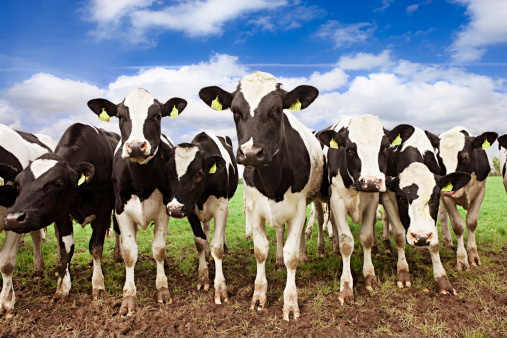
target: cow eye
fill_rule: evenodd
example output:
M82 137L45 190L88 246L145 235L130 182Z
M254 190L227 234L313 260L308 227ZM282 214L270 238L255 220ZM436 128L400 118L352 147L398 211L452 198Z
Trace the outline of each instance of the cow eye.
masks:
M238 120L241 119L241 115L238 111L234 110L233 109L233 113L234 119Z

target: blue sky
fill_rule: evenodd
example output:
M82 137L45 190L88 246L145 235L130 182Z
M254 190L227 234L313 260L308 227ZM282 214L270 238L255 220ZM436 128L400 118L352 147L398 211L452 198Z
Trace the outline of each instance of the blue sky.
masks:
M311 129L321 129L346 116L368 113L379 116L386 127L391 128L400 123L410 123L438 134L457 125L463 125L475 134L491 130L503 134L507 132L507 59L507 2L503 0L461 0L443 1L379 0L361 1L183 0L174 1L140 0L83 0L78 2L62 0L21 0L1 2L0 10L0 122L25 131L45 133L57 139L70 124L81 121L118 132L117 119L107 123L100 122L85 105L90 98L104 97L119 103L133 88L144 87L162 102L179 95L190 103L179 118L163 120L163 131L177 142L189 141L198 131L209 130L235 139L234 124L230 112L214 112L199 100L197 91L204 86L217 85L231 92L243 76L255 70L270 72L289 90L301 84L312 84L320 90L319 98L307 109L295 115Z

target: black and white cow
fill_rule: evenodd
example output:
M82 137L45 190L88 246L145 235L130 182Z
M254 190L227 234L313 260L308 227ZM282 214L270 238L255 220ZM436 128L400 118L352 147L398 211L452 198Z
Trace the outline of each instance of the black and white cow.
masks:
M157 267L156 285L158 303L172 302L164 267L164 260L166 256L166 240L169 218L166 212L166 205L172 198L170 183L165 169L173 148L172 144L161 132L161 119L166 116L177 116L185 109L187 102L180 98L173 98L164 103L160 103L147 90L139 88L131 91L121 103L115 104L105 99L94 99L87 102L90 109L100 117L114 116L118 118L122 138L114 154L112 178L115 196L115 212L122 238L122 254L126 269L126 279L123 291L123 299L119 314L131 315L135 313L135 305L136 289L134 275L134 268L138 255L137 236L138 226L146 230L149 224L154 220L154 239L152 245L152 251ZM205 238L201 228L199 235Z
M172 186L174 197L167 205L167 215L177 218L187 217L193 228L202 227L208 239L209 237L209 222L214 219L215 228L210 250L215 262L215 303L220 304L228 301L227 289L222 268L222 261L224 254L225 232L229 208L229 202L237 189L238 181L238 169L233 155L232 142L229 137L224 138L210 133L199 133L190 143L183 143L176 146L168 164L168 173ZM197 287L198 291L203 285L205 291L209 289L208 269L206 259L206 251L209 240L194 236L196 246L199 256L198 282Z
M503 180L504 187L507 193L507 134L506 134L499 137L498 138L499 148L500 170Z
M101 268L101 260L105 235L111 224L111 216L114 205L114 197L111 176L113 152L119 140L119 135L86 124L76 123L66 130L58 143L54 153L48 153L39 157L16 176L15 184L21 192L13 206L8 208L4 218L5 228L18 233L24 233L42 228L54 222L57 229L57 239L60 245L61 263L56 291L53 298L54 301L63 301L68 297L71 286L70 263L74 250L74 243L72 219L83 226L90 224L93 230L89 245L89 249L93 259L92 294L94 299L98 298L100 290L104 290L104 279Z
M441 212L439 216L444 242L453 245L448 225L447 214L449 215L453 229L457 239L457 271L469 269L469 263L473 265L480 265L480 260L475 239L475 233L480 207L485 195L486 179L490 171L490 165L485 149L494 143L499 134L492 132L485 132L477 136L472 136L466 128L459 126L441 134L437 137L431 133L427 133L434 147L438 149L438 155L439 163L444 173L448 174L459 171L471 174L471 181L464 187L456 191L444 192L441 199L445 206L447 213ZM463 235L465 228L465 224L457 209L457 204L467 210L466 221L466 226L468 230L468 238L467 249L465 250Z
M434 149L428 137L423 130L415 127L414 132L402 145L391 147L389 153L387 171L389 192L381 193L381 199L385 207L386 213L393 230L398 253L398 271L397 284L400 288L411 285L408 265L404 254L405 238L412 247L428 248L432 261L434 278L441 293L456 292L447 277L446 272L440 260L437 222L437 218L440 201L441 189L446 188L455 191L466 185L470 179L470 174L456 172L443 176L439 176L440 170Z
M334 237L338 240L343 262L343 270L341 278L339 299L341 304L353 300L353 282L350 267L350 259L354 246L354 240L348 223L347 214L355 224L362 223L360 234L360 239L364 252L363 273L367 290L371 290L376 283L376 279L371 257L371 250L373 243L373 224L379 199L379 192L386 192L386 173L388 150L390 144L399 135L402 143L413 133L413 127L406 125L399 125L391 131L385 130L377 117L370 115L363 115L355 117L346 118L334 125L317 133L319 138L329 149L327 161L329 179L331 186L330 204L333 220Z
M290 113L283 110L290 108L297 110L307 108L318 95L318 90L310 86L299 86L289 92L283 90L275 77L268 73L254 72L241 80L235 91L231 93L215 86L201 89L199 95L206 104L217 110L231 109L235 121L239 146L236 158L238 163L245 166L244 177L244 187L246 194L246 208L253 232L254 251L257 262L257 275L255 281L255 288L251 304L252 310L258 302L258 311L266 307L267 293L267 281L265 271L265 264L268 253L269 243L265 228L266 221L275 229L288 225L287 239L283 251L284 262L287 269L287 283L284 292L283 318L288 321L291 311L296 319L301 315L297 301L297 291L295 281L295 274L298 263L300 240L304 241L304 225L306 221L306 206L318 192L321 184L323 168L323 154L318 139Z
M40 141L38 137L30 134L13 130L7 126L0 124L0 232L4 227L3 219L7 208L13 205L18 194L14 181L16 174L28 165L32 161L42 154L53 151L48 146ZM21 235L15 233L10 231L6 231L5 241L0 252L0 271L2 275L3 285L0 295L0 315L12 308L15 302L15 296L13 287L12 276L14 270L19 243ZM44 266L41 243L42 241L42 231L34 231L29 234L31 234L34 253L34 276L42 277Z

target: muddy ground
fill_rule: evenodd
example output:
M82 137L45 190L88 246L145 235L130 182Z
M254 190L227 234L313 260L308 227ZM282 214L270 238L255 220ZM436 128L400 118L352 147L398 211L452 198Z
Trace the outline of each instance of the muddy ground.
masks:
M431 261L428 253L408 250L407 255L413 284L411 288L397 289L395 285L396 255L383 253L374 259L379 285L371 294L365 289L360 267L353 267L355 302L351 305L339 306L338 297L341 260L332 254L321 258L310 252L310 263L298 270L296 282L298 287L301 318L296 321L286 322L281 319L286 273L273 271L274 257L270 256L267 267L268 285L268 306L263 311L249 310L255 275L253 249L230 250L224 262L224 271L228 285L229 301L226 305L214 305L214 287L207 291L196 291L197 257L195 263L195 271L183 272L169 258L166 270L174 304L158 306L155 300L155 268L146 268L153 260L149 252L141 252L136 268L137 306L136 316L123 318L118 315L124 276L123 267L117 267L110 257L104 260L104 274L110 269L122 271L110 283L115 283L117 287L103 295L99 301L92 301L89 288L92 271L91 267L72 264L73 287L68 302L61 304L50 303L55 289L53 267L46 267L44 279L34 279L30 272L15 273L14 280L17 301L12 319L1 318L0 333L1 337L26 336L44 337L49 336L108 337L125 336L292 336L437 336L507 336L507 248L488 248L488 243L478 243L483 265L466 272L454 271L455 253L448 249L442 249L442 260L452 283L458 292L457 296L439 295L431 273ZM214 263L210 262L210 280L214 275ZM362 261L362 252L356 249L355 255Z

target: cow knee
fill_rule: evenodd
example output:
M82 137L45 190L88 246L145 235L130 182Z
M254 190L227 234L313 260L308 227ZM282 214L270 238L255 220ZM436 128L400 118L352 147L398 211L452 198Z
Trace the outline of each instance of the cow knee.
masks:
M123 247L121 252L122 254L123 259L125 263L126 267L133 267L135 264L137 258L132 249L131 248Z
M224 252L223 245L219 246L213 246L212 249L212 253L214 258L217 259L222 259L224 255Z
M341 235L339 238L339 246L341 254L345 256L349 256L351 255L353 250L354 244L353 238L350 237L346 235Z
M403 234L399 234L397 233L394 235L394 239L397 247L405 247L406 243L405 236L404 232Z

